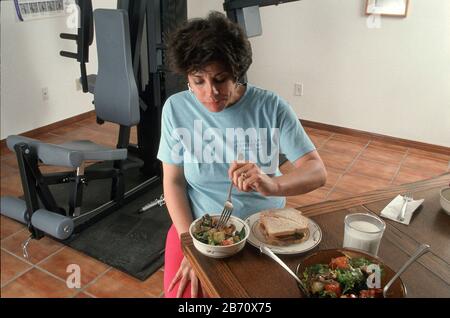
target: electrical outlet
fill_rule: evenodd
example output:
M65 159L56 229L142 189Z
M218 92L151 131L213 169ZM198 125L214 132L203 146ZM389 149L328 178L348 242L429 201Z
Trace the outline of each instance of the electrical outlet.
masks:
M303 84L301 83L295 83L294 86L294 96L302 96L303 94Z
M42 90L42 98L45 102L46 101L50 98L49 97L48 87L43 87Z
M81 82L79 78L76 78L75 82L76 84L76 91L81 91L82 89L82 87Z

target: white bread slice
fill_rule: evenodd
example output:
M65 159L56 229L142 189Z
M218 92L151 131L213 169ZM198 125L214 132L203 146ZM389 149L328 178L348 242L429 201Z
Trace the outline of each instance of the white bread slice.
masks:
M290 208L283 209L276 209L264 211L260 214L260 227L268 243L276 245L287 245L301 242L305 240L309 237L308 223L308 219L302 215L300 211Z
M266 232L268 236L276 238L276 237L280 238L293 235L296 233L302 232L299 227L298 223L294 222L291 220L283 218L268 216L264 216L260 221Z
M291 208L284 208L280 209L275 209L267 210L262 212L260 217L264 218L268 216L272 217L276 217L284 219L290 220L295 223L297 223L299 228L306 228L308 225L308 219L302 215L301 211Z

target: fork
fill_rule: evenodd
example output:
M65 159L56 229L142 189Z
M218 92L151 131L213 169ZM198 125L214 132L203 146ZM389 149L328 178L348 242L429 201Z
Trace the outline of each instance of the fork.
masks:
M233 205L231 201L231 194L233 186L233 182L231 182L228 192L227 200L226 201L220 217L218 223L216 224L216 228L220 228L225 227L232 213L233 209Z
M220 228L226 226L227 223L232 213L234 207L231 201L231 194L233 186L233 182L231 182L228 192L227 200L226 201L220 217L218 222L215 227ZM244 159L244 157L242 153L238 153L238 161L240 161Z
M404 201L402 207L401 212L397 219L400 221L404 221L408 202L413 200L412 194L411 192L407 192L403 197Z

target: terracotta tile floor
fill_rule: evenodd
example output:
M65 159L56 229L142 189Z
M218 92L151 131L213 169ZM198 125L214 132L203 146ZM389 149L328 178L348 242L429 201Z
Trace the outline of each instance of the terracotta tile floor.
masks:
M30 258L24 259L20 245L28 236L27 231L23 225L1 215L1 297L163 297L163 267L144 282L139 281L109 266L46 237L38 241L30 241L29 250ZM305 128L323 158L328 171L328 179L325 186L308 194L288 197L287 205L296 207L328 200L340 199L359 193L397 184L412 182L428 178L448 171L450 156L373 141L363 137L354 137L311 128ZM79 122L62 127L36 137L47 142L58 143L76 138L87 139L110 146L115 146L118 129L113 124L97 125L94 118L89 118ZM0 175L1 179L1 195L9 195L20 196L22 192L15 155L5 150L1 155ZM68 264L78 264L82 270L80 289L70 289L65 285L70 273L66 272ZM291 165L285 164L282 168L283 172L289 171ZM132 133L132 142L137 142L135 129ZM59 168L50 167L45 171L55 171Z

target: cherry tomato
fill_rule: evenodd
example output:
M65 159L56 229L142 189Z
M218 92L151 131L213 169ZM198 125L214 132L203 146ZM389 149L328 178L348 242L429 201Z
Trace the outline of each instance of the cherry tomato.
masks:
M226 239L228 240L224 240L219 244L222 246L232 245L233 243L233 241L231 240Z
M332 283L324 286L325 291L332 292L337 296L335 297L340 297L341 293L341 289L339 283Z
M343 257L332 258L331 262L330 262L329 266L331 269L335 269L339 268L344 269L349 267L348 260L349 259L345 256L341 256Z

